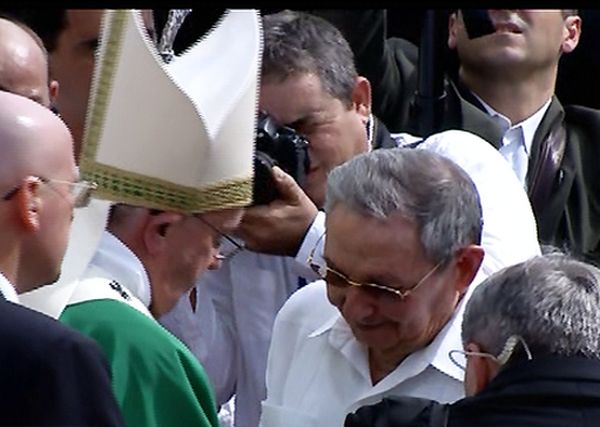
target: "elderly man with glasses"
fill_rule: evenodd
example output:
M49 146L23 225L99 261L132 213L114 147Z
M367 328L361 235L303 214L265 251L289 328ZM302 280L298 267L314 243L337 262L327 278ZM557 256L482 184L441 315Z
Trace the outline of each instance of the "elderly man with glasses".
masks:
M453 357L461 368L466 370L465 390L468 397L448 406L421 399L387 399L379 404L362 408L347 417L345 427L378 426L382 427L457 426L508 426L547 427L558 426L585 427L597 425L600 414L600 308L600 269L561 254L556 253L538 257L505 269L491 276L475 290L465 309L462 334L464 351L452 350Z
M302 288L287 301L276 317L267 370L267 397L262 406L261 425L265 427L286 426L341 426L347 413L390 396L409 396L451 402L463 397L463 371L452 363L448 351L460 348L460 326L465 304L473 290L489 275L503 266L511 265L538 254L533 216L526 196L510 167L496 151L476 136L462 131L447 131L429 138L415 148L376 150L358 156L333 170L328 177L325 210L327 215L323 265L314 250L307 261L323 279Z

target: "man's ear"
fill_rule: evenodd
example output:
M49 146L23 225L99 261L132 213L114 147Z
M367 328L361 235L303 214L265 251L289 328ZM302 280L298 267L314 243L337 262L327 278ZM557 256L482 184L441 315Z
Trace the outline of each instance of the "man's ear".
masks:
M460 24L459 18L457 12L450 14L449 18L448 27L448 39L447 43L449 48L452 50L456 49L457 28Z
M59 85L58 81L54 80L51 80L49 84L49 96L50 104L52 105L56 105L56 102L59 95Z
M463 295L474 278L478 271L484 256L484 251L482 247L477 245L472 244L458 250L456 257L456 269L455 288L459 295Z
M360 116L364 118L365 125L368 121L369 117L371 113L371 91L370 82L365 77L359 76L356 79L355 84L352 95L352 100L353 106Z
M23 180L19 191L15 194L17 209L17 215L20 223L27 232L37 232L40 227L40 212L43 204L39 193L42 184L38 177L28 176Z
M183 220L183 216L184 215L172 212L162 212L155 215L148 214L147 220L142 231L144 247L149 255L157 255L166 251L171 250L168 245L169 234L173 226Z
M472 396L481 392L498 373L498 367L494 361L487 357L473 356L466 356L468 361L466 367L464 387L466 396ZM465 351L472 352L484 352L478 344L470 342L465 347Z
M569 53L573 51L578 45L581 33L581 18L575 15L566 17L564 23L563 36L563 40L561 45L561 49L563 53Z

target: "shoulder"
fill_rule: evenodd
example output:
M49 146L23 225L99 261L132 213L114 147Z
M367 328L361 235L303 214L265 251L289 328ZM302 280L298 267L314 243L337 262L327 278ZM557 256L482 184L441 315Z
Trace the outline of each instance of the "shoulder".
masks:
M114 300L94 300L68 306L61 317L63 321L96 341L103 350L112 368L113 380L118 395L130 393L135 384L141 382L150 387L165 386L164 379L168 377L174 394L181 393L187 386L179 387L174 384L191 384L192 388L202 390L203 394L211 395L207 391L208 379L200 363L185 345L156 321L124 303Z
M303 330L310 330L315 329L334 316L338 314L337 310L329 301L327 296L326 285L323 280L318 280L307 285L294 292L291 296L285 303L279 312L276 318L276 324L285 324Z
M426 427L430 426L445 425L445 419L447 418L448 406L439 403L432 400L405 396L392 398L385 398L377 404L365 406L352 413L347 416L345 426L349 427L384 426Z
M566 126L569 136L569 143L575 142L579 144L584 154L589 154L600 155L600 124L600 110L595 109L582 106L572 105L564 107L565 113L565 120Z
M166 343L172 346L181 344L154 319L140 312L126 303L110 299L100 299L77 303L67 306L60 318L61 321L91 336L110 337L126 340L130 346L134 345L145 348L149 351L153 349L161 349Z
M29 348L37 348L42 349L47 346L66 345L72 344L93 347L94 343L71 328L64 325L52 318L41 313L23 306L9 302L4 302L0 309L0 333L4 342L10 339L15 346L21 343Z
M7 302L2 304L0 311L0 339L10 351L0 352L0 369L10 366L14 368L21 366L32 372L36 372L40 375L47 371L59 371L65 368L72 369L74 364L80 369L99 369L104 366L105 361L99 346L91 339L47 316L19 305Z

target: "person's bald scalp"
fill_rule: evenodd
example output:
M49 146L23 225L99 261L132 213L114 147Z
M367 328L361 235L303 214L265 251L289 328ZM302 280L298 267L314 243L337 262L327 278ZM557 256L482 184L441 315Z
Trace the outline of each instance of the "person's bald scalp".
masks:
M0 89L27 97L47 107L51 104L48 84L48 60L45 52L35 39L24 28L6 19L0 18Z
M20 180L30 175L37 176L52 176L53 171L65 164L65 155L73 160L73 145L71 135L62 120L45 107L24 97L6 92L0 91L0 154L0 184L4 190L9 186L18 184Z

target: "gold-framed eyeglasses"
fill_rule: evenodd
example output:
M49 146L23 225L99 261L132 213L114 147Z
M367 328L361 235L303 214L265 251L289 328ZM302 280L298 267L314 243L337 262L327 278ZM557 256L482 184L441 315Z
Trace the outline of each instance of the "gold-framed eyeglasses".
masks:
M449 353L450 360L458 367L464 371L466 368L466 357L482 357L492 359L501 366L505 365L513 354L518 344L521 344L528 360L532 360L533 358L532 354L525 340L520 335L511 335L507 340L500 354L494 355L489 353L460 350L451 350ZM464 358L464 362L456 357L461 354Z
M88 206L93 192L97 188L97 184L93 182L81 180L82 181L73 182L36 176L37 179L44 184L47 185L58 193L62 195L56 188L56 185L65 185L69 186L69 191L73 201L73 208L79 208ZM18 193L22 187L23 183L8 191L2 198L3 201L8 201Z
M320 265L315 262L314 257L315 251L325 234L324 232L319 238L310 253L307 262L311 269L321 277L327 283L336 288L346 288L350 286L359 287L381 291L386 295L391 295L398 297L402 300L406 299L431 277L438 269L438 268L444 264L443 260L439 262L414 285L405 289L400 289L375 283L362 283L351 280L344 274L336 270L325 265Z
M232 258L240 252L244 250L245 246L242 245L235 241L235 239L224 232L207 220L200 214L195 214L194 217L198 219L211 229L218 235L220 240L224 239L232 245L231 249L227 251L223 251L223 246L220 241L219 248L219 254L215 257L221 261L226 261Z

